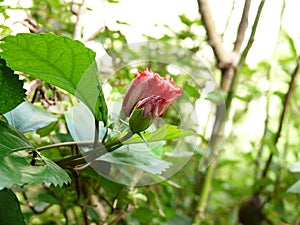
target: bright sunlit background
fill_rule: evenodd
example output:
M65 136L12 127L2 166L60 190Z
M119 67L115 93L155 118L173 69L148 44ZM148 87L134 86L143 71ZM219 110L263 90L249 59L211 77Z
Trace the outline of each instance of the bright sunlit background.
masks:
M184 26L181 22L178 16L184 14L191 19L195 19L199 17L197 2L196 0L156 0L121 0L116 4L103 1L87 0L88 9L83 16L84 24L83 39L87 38L97 31L105 26L112 30L120 30L126 37L130 44L146 40L145 35L159 38L165 33L171 32L166 26L175 31L180 31ZM248 64L254 67L259 61L264 60L268 61L274 53L278 39L281 11L283 0L274 1L267 0L265 4L253 45L247 59ZM223 36L224 42L224 48L230 51L235 40L237 27L240 19L244 1L226 0L211 0L210 3L217 30ZM256 131L263 131L263 123L265 116L264 112L265 98L249 106L249 117L242 126L235 128L235 131L248 137L253 140L262 135ZM298 11L300 4L300 0L288 0L286 4L282 22L283 29L287 31L291 37L295 38L300 36L300 29L295 29L295 22L300 20L300 14ZM14 33L28 32L28 28L21 23L24 19L28 17L26 11L14 9L8 11L10 18L5 21L4 25L10 27ZM13 8L30 8L32 4L31 0L6 0L3 4L9 5ZM101 57L105 52L101 44L91 41L85 44L97 53L97 57ZM249 27L253 24L260 0L253 0L250 11ZM213 54L211 50L205 50L203 54L213 58ZM262 83L258 84L263 88L267 87L269 83ZM0 14L0 23L4 23L4 18ZM296 47L300 48L300 42L295 41ZM245 150L250 149L250 146L246 147L242 146ZM202 112L204 106L198 106ZM232 11L233 3L237 4ZM204 30L199 30L199 33L203 34ZM81 5L81 0L76 0ZM249 36L249 31L245 35ZM74 21L76 20L76 16L74 16ZM225 18L229 18L228 22Z
M84 37L88 37L97 30L105 25L111 29L120 30L125 34L130 44L145 40L144 34L159 37L169 31L165 28L165 24L175 31L179 31L183 26L178 17L182 13L193 19L199 17L198 9L196 0L162 0L120 0L118 4L110 3L103 1L87 0L87 4L89 9L84 16ZM274 1L267 0L262 15L260 23L252 49L247 60L250 65L254 65L262 59L268 59L272 54L276 45L278 34L278 28L283 0ZM212 0L209 1L218 32L223 35L226 44L224 47L230 50L235 39L238 22L241 16L241 9L244 5L244 1L225 0ZM292 37L300 37L300 29L295 29L295 22L300 20L300 15L298 12L300 8L300 0L289 0L286 4L286 10L283 17L282 26ZM17 10L9 10L10 19L6 20L4 25L11 27L15 33L24 32L28 32L28 29L20 22L28 16L25 11ZM31 5L31 0L6 0L2 3L14 7L22 6L29 9ZM250 12L250 17L249 26L253 23L257 8L260 0L253 0ZM102 54L103 52L100 46L89 43L89 47L93 47L96 52ZM4 18L0 14L0 23L3 24ZM237 3L233 11L231 12L233 2ZM231 13L231 18L229 22L224 19L228 17ZM298 49L300 46L300 42L296 43ZM129 24L128 25L120 24L121 22Z

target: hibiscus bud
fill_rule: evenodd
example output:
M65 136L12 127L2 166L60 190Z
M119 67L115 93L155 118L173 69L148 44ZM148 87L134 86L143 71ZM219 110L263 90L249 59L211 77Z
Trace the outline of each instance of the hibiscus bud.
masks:
M182 93L182 87L177 87L172 78L164 78L160 77L157 73L155 73L150 69L146 69L144 72L140 71L137 72L134 79L132 84L128 90L124 98L123 105L123 109L126 116L130 117L129 122L130 129L135 133L143 131L147 129L151 123L154 118L163 116L166 111Z
M137 133L141 132L145 130L150 126L152 119L150 115L149 115L145 117L143 115L143 109L135 109L132 113L129 120L129 125L132 132L133 133Z

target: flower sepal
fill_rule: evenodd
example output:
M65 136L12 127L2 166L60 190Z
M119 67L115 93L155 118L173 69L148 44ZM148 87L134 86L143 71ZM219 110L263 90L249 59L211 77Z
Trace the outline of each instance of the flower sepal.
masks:
M132 133L138 133L144 131L151 125L152 119L151 114L147 116L144 117L143 114L144 108L139 108L141 109L135 108L131 114L129 120L129 126Z

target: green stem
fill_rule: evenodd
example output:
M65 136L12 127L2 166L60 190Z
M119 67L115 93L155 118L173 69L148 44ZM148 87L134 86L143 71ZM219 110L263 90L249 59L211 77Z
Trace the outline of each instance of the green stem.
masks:
M86 164L86 163L90 162L107 153L113 151L117 149L116 146L121 147L123 142L127 140L132 137L133 134L129 131L126 135L119 139L115 139L114 141L107 143L103 145L98 145L98 147L97 148L87 152L82 153L67 157L63 159L55 161L59 166L66 168L72 168L78 165Z
M98 147L99 141L99 120L95 119L94 124L95 122L95 129L94 138L93 149L96 149Z
M223 74L221 83L221 87L223 91L228 91L226 102L227 116L229 115L230 107L236 91L238 86L240 73L241 70L245 64L246 58L252 46L261 14L265 1L266 0L261 0L251 32L247 45L241 56L238 64L236 68L235 67L223 68ZM218 155L213 162L208 167L203 179L203 185L199 195L199 199L197 203L197 207L196 212L193 219L193 224L196 225L201 224L201 221L204 216L204 211L209 198L209 193L211 188L211 184L213 179L214 171L218 164ZM216 47L219 47L219 41L218 37L214 37L210 31L215 29L213 22L211 24L211 16L209 10L206 9L207 5L207 1L201 0L197 0L201 15L210 40L210 44L214 50L215 55L219 62L222 61L222 57L224 54L221 47L217 49L222 52L216 51ZM217 129L223 125L221 122L222 117L217 117L214 126L214 130L218 132L214 133L213 131L210 147L210 151L214 152L217 142L217 137L222 136L222 129ZM221 107L218 107L216 111L221 113ZM237 41L241 43L241 40Z
M81 142L69 142L57 143L49 145L38 147L37 146L36 151L42 151L48 149L63 147L78 146L84 146L93 145L94 143L95 142L88 141L85 141Z
M274 146L276 146L278 143L279 138L280 138L284 120L287 113L287 110L290 99L295 86L296 80L296 78L299 72L300 68L300 56L297 60L297 64L292 74L291 80L289 86L289 88L285 96L283 103L283 107L281 115L280 115L278 128L273 141ZM265 178L270 167L274 154L275 153L271 152L267 161L265 165L265 167L262 173L262 178ZM263 187L262 185L260 188L260 192Z
M231 86L229 90L227 99L226 100L226 108L228 111L229 113L231 104L238 86L240 74L241 69L244 67L246 59L254 41L255 36L259 22L262 11L265 1L266 0L262 0L259 5L255 19L249 39L244 51L243 52L240 59L237 67L233 77L232 78Z
M203 220L207 202L208 198L209 200L209 196L211 189L211 181L213 178L214 171L217 164L217 161L213 161L212 164L209 165L206 171L206 175L202 185L201 190L199 195L200 197L196 210L195 215L194 214L192 225L200 225L202 220Z

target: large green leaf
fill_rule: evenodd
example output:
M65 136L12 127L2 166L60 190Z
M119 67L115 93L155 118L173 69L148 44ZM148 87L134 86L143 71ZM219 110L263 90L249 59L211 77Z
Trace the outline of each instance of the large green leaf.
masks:
M160 174L170 167L171 163L168 162L157 158L157 156L151 152L144 150L146 151L136 151L136 149L131 149L132 145L127 145L129 146L124 146L110 153L107 153L98 158L104 161L112 163L117 165L121 165L133 167L140 169L153 174Z
M65 113L65 117L68 129L74 141L93 141L95 133L95 124L94 119L92 114L88 109L86 105L82 103L79 103L79 104L73 107L69 107L67 112ZM102 124L99 124L99 140L101 140L105 134L106 131Z
M21 103L23 100L24 102L25 95L25 91L23 88L23 81L19 80L19 77L16 75L14 73L10 68L6 66L6 62L2 59L0 59L0 114L3 114L11 110Z
M9 124L16 128L20 131L24 133L26 132L35 131L41 128L45 127L54 122L58 119L53 115L42 109L41 109L26 101L22 103L17 107L11 111L3 115L8 120Z
M1 121L0 122L0 179L1 177L0 189L9 188L14 185L49 183L49 184L58 185L62 186L65 183L70 182L70 178L66 172L53 162L45 157L37 153L36 162L35 166L32 166L30 163L32 159L32 154L24 150L34 150L34 148L29 142L24 135L17 130L13 127Z
M73 40L67 37L58 36L53 34L18 34L15 36L8 36L2 39L0 47L3 51L0 53L2 58L4 58L9 66L16 71L19 71L31 75L49 83L57 86L76 96L86 103L92 111L97 119L106 122L107 118L107 110L102 91L97 75L97 66L95 62L95 52L85 47L81 42Z
M12 224L21 225L25 225L24 219L23 215L21 211L19 202L15 194L9 189L2 189L4 190L0 190L0 197L1 201L0 208L0 219L1 225L14 225Z
M188 131L182 130L176 126L168 124L166 124L155 131L153 132L144 132L143 135L144 139L148 142L155 142L165 140L170 140L179 138L187 136L197 136L198 134ZM123 143L123 144L127 144L140 143L144 142L144 141L139 135L135 134L133 137Z

